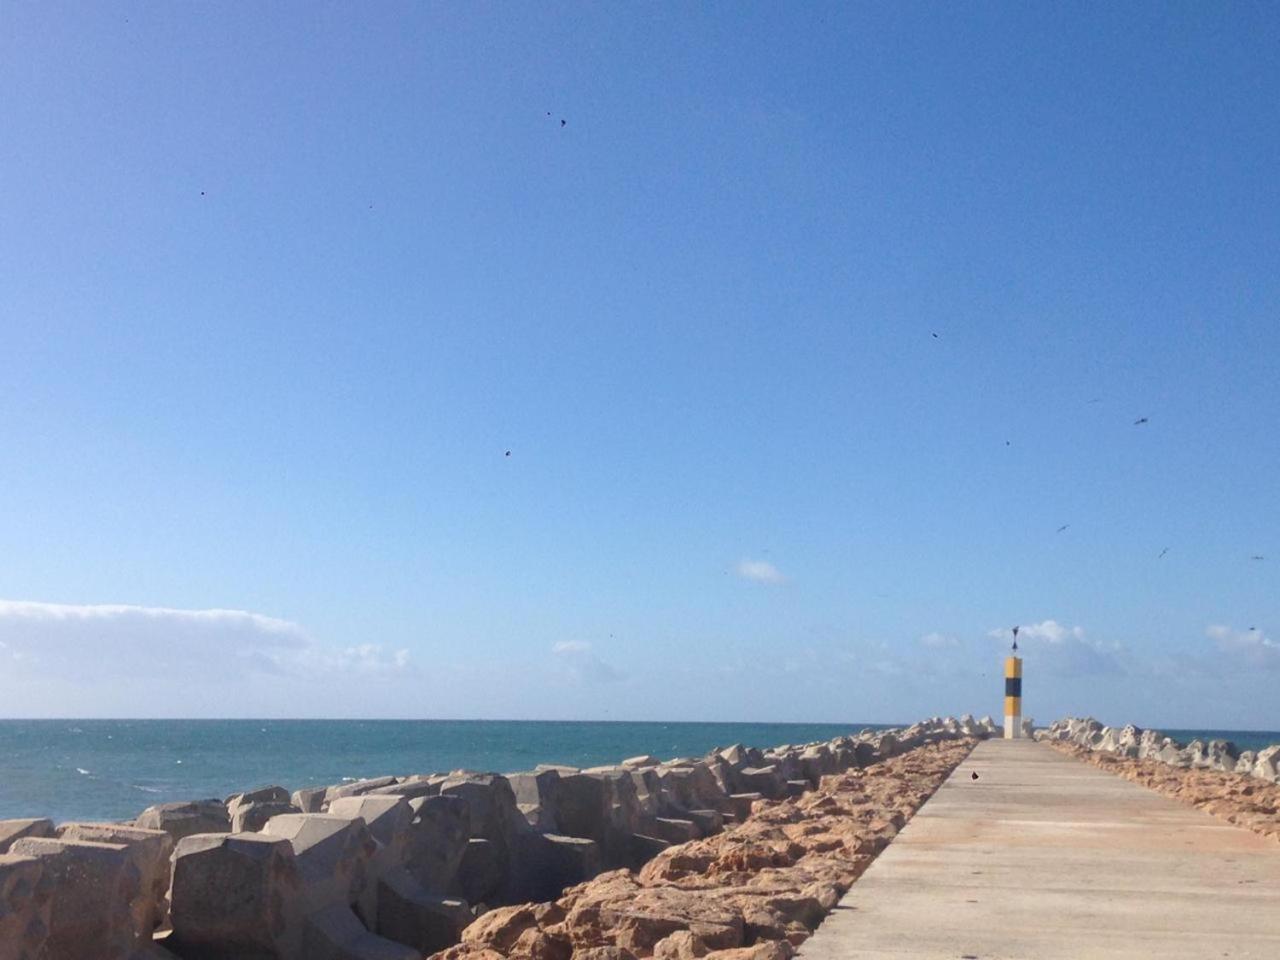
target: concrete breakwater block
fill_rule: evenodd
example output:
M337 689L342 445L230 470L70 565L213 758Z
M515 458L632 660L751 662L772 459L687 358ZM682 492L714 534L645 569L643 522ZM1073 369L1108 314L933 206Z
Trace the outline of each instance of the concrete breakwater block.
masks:
M20 819L0 820L0 854L7 853L13 843L24 837L48 837L54 835L54 829L52 821L46 818L33 818L29 819Z
M138 929L139 899L149 898L133 854L125 844L26 837L11 845L11 854L36 860L42 866L42 881L51 888L46 934L40 950L32 956L62 960L127 960L138 942L150 939L151 929Z
M45 866L40 858L8 853L0 853L0 960L29 960L42 954L49 932L53 882L45 882Z
M171 836L175 843L188 836L197 834L231 832L231 821L226 806L221 800L208 799L186 802L166 803L150 806L136 818L134 825L139 828L163 831Z

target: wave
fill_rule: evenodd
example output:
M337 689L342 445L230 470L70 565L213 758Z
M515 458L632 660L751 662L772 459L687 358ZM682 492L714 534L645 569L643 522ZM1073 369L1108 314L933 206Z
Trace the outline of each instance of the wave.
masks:
M91 772L83 768L76 767L76 772L82 775L88 776L92 777L94 775Z

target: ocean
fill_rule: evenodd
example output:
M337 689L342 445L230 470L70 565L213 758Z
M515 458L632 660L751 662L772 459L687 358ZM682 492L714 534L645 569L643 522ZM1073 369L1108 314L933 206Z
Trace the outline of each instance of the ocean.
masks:
M702 755L713 748L739 742L759 747L824 740L887 724L652 723L630 722L271 720L0 720L0 819L43 816L56 820L132 818L152 803L216 797L277 783L291 790L380 775L440 772L458 769L503 772L526 770L540 763L560 763L582 767L612 763L646 752L662 758ZM1197 737L1231 739L1242 751L1280 742L1280 731L1166 730L1184 744Z
M277 720L0 720L0 818L49 817L56 821L131 818L154 803L218 797L277 783L290 789L391 774L402 775L466 769L497 772L525 771L540 763L560 763L582 767L612 763L646 752L662 758L702 755L713 748L738 742L760 747L825 740L886 724L659 723L613 722Z

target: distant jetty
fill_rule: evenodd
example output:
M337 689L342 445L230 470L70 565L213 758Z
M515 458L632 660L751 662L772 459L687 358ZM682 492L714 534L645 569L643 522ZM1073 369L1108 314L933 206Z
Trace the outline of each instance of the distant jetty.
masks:
M43 818L0 822L0 960L366 960L416 960L457 943L464 928L495 906L554 900L567 888L614 869L638 870L666 850L741 826L759 810L794 803L831 777L848 776L937 743L955 742L961 749L924 779L935 784L976 742L999 732L992 719L931 718L905 728L869 731L828 741L762 749L735 744L698 758L633 757L614 766L584 769L550 765L506 775L463 771L370 779L293 792L274 785L229 797L152 806L128 823L60 823ZM906 819L900 811L878 827L882 840ZM730 939L743 946L741 919ZM594 960L628 960L621 953ZM916 789L918 804L931 787Z

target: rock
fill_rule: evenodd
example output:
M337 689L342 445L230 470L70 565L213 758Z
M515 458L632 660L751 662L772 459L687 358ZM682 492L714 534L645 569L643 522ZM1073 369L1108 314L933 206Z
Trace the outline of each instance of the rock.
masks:
M653 960L694 960L705 956L710 952L707 946L700 937L688 930L678 930L660 940L653 948Z
M1244 775L1251 775L1257 759L1257 753L1254 751L1246 750L1240 754L1234 772Z
M43 868L42 877L52 890L46 937L39 957L60 960L128 960L140 933L135 928L139 899L148 898L133 857L124 845L48 838L24 837L12 843L11 854L38 860Z
M788 960L795 955L795 948L786 940L777 940L758 943L753 946L712 952L705 955L712 960Z
M711 950L742 946L744 939L744 926L741 914L695 892L669 887L642 887L625 871L616 871L576 890L563 924L575 944L600 946L612 943L643 957L652 955L655 945L671 934L684 929L693 933Z
M48 837L54 834L52 821L44 818L20 819L0 820L0 854L8 853L10 847L15 841L24 837Z
M44 948L50 921L51 896L53 892L53 883L44 880L44 866L40 858L4 853L0 853L0 960L28 960L44 956Z
M135 932L138 938L147 938L163 923L167 914L167 897L169 885L170 858L174 847L173 839L165 832L109 823L72 822L58 826L57 833L59 839L124 845L139 877L140 893L132 905Z
M200 834L230 832L231 824L226 807L220 800L210 799L187 802L164 803L149 807L136 818L134 825L143 829L160 830L168 834L176 843L185 837Z
M762 793L740 793L729 796L732 813L738 821L744 821L750 816L755 803L763 799Z
M178 842L173 857L170 912L175 950L186 960L224 960L231 957L258 960L293 960L301 956L303 907L302 886L290 840L262 834L188 836Z

